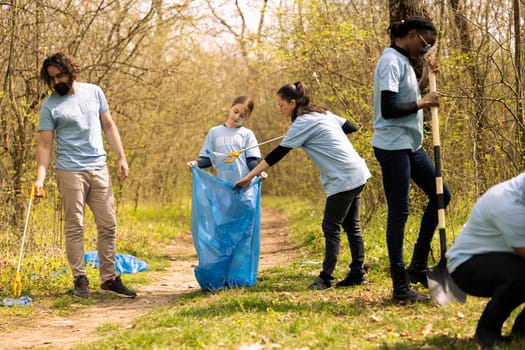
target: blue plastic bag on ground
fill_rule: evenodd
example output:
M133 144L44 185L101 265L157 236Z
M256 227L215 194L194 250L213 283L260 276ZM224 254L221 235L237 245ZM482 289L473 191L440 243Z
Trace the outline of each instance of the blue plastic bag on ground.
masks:
M116 254L115 258L116 272L126 274L126 273L130 274L146 270L148 270L148 265L146 262L139 260L134 256L127 254ZM98 268L99 264L98 251L93 251L85 253L84 257L84 261L90 266L94 268Z
M261 181L259 177L255 178L246 192L233 190L233 185L194 166L192 172L192 236L199 260L198 265L195 269L195 276L202 289L213 291L231 287L248 286L254 285L256 281L260 248L260 197Z

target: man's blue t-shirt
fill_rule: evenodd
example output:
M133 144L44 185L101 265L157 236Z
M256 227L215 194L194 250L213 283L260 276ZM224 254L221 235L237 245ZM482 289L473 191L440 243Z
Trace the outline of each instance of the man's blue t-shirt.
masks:
M323 113L313 112L299 116L295 119L281 143L281 146L291 148L303 148L309 157L317 166L320 170L320 176L323 189L327 196L354 189L365 184L367 180L371 175L364 160L359 156L343 131L342 126L347 120L329 112Z
M492 187L478 199L469 217L460 234L451 248L447 252L448 268L451 273L463 263L475 255L493 252L503 252L514 253L513 247L525 247L525 172L520 175Z
M421 109L414 113L400 118L388 119L383 118L381 111L381 91L391 91L397 93L397 102L402 103L413 102L421 98L419 87L419 83L408 58L393 48L387 48L384 51L376 67L374 78L374 95L373 99L374 109L374 116L373 123L374 131L371 142L374 147L386 150L395 150L408 149L414 151L418 150L422 146L423 132L423 112Z
M71 95L62 96L55 92L50 95L43 104L40 112L39 131L56 131L56 169L72 171L85 171L98 170L105 167L107 155L103 147L102 131L100 115L109 109L105 96L101 88L92 84L76 82L77 91Z

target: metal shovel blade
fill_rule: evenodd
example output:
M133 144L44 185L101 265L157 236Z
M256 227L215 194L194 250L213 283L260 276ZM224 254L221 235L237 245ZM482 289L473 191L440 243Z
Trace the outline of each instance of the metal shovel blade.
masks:
M445 258L441 258L437 266L431 267L428 269L427 276L428 287L431 298L433 302L440 306L455 302L460 303L464 303L466 300L466 294L455 284L448 271Z

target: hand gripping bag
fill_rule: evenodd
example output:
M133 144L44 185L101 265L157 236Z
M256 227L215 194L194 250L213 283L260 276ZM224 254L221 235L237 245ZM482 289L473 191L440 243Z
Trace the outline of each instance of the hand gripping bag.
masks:
M260 199L261 181L259 177L254 179L246 192L233 190L233 185L194 166L192 173L192 237L198 257L198 264L195 268L195 276L202 289L212 291L233 287L254 285L256 281L260 248Z

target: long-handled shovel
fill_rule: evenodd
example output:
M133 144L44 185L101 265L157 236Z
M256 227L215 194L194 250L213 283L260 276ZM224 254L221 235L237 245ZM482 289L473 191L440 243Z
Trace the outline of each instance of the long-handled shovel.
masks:
M446 251L445 214L443 192L443 183L441 170L440 149L440 141L438 115L438 107L431 107L433 141L434 147L434 155L436 178L436 184L438 208L438 225L440 241L440 251L441 255L439 263L435 266L428 269L427 275L428 287L431 298L438 305L445 305L452 302L464 303L466 299L466 295L454 282L449 274L445 255ZM433 92L437 91L435 74L431 71L429 78L430 91Z
M284 136L285 135L273 138L252 146L226 154L226 158L224 160L225 163L231 163L235 161L240 155L241 153L245 151L259 146L265 144L284 138Z

